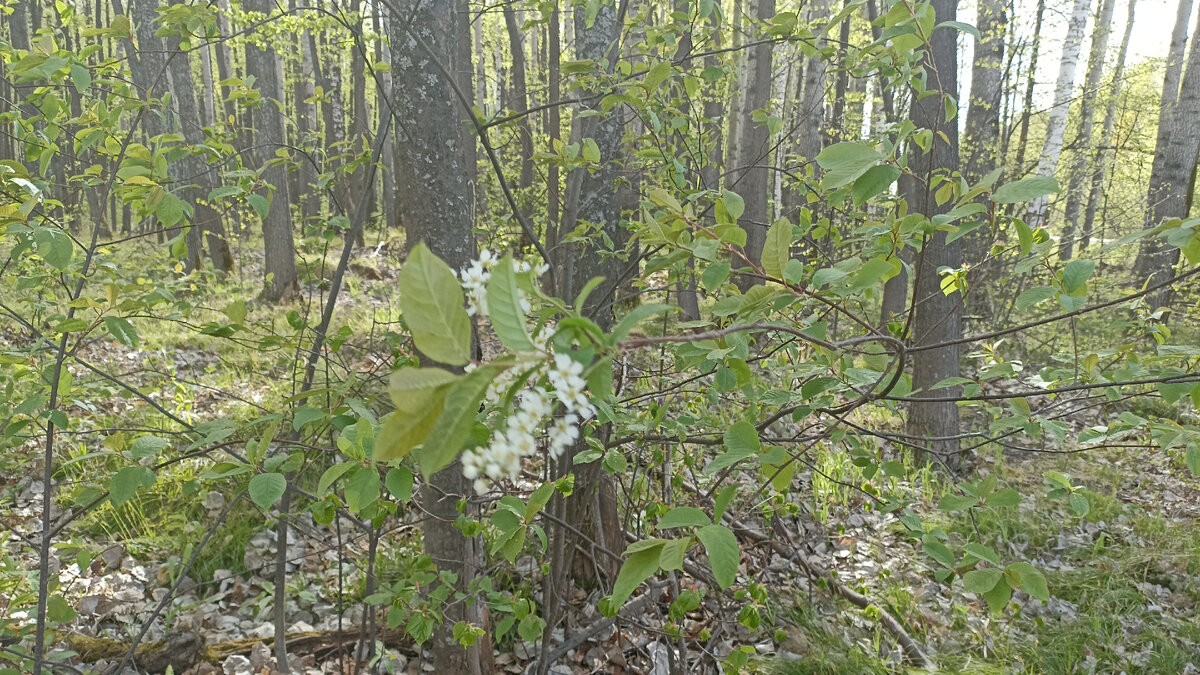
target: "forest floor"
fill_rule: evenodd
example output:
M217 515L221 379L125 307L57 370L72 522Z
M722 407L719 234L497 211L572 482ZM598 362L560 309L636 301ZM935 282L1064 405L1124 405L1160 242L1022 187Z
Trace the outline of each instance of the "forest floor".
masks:
M790 498L803 505L799 516L776 525L804 559L836 573L839 579L897 618L943 673L1200 673L1200 493L1179 456L1141 445L1077 453L979 452L971 463L972 479L992 474L1025 496L1019 507L946 513L935 506L953 487L933 471L918 472L920 486L888 478L887 490L909 494L922 521L939 525L958 543L974 541L991 546L1005 559L1029 561L1046 572L1052 599L1045 604L1018 592L1004 614L991 614L978 596L933 580L931 560L895 517L870 511L857 493L839 484L846 458L825 454L795 480ZM232 495L204 485L200 461L178 463L134 499L117 509L105 504L75 522L61 539L51 564L75 618L55 637L58 656L84 672L105 672L144 627L146 642L167 641L172 658L141 665L152 671L247 674L271 669L273 535L265 515L244 501L217 524ZM746 603L713 593L683 621L688 648L722 658L736 645L754 646L753 667L781 674L909 672L894 636L877 620L878 609L858 609L807 577L795 560L744 539L741 577L770 589L759 629L749 631L737 618ZM144 330L141 349L127 350L110 341L89 344L83 356L129 379L158 404L194 420L250 415L287 395L279 358L253 350L213 351L211 340L195 333ZM299 635L291 651L306 673L350 673L349 647L369 629L364 600L368 539L347 520L321 526L301 515L289 537L288 631ZM555 673L666 673L668 644L662 632L668 602L665 594L615 625L598 630L564 657ZM0 499L9 552L0 574L0 609L28 587L29 570L36 570L41 497L45 488L33 471L39 451L32 442L0 463ZM340 307L352 315L358 347L347 354L350 369L376 373L384 362L376 345L389 319L377 310L388 299L389 269L377 281L362 273ZM168 427L139 398L114 395L71 407L73 429ZM382 584L408 575L421 547L413 513L385 523L374 568ZM373 665L377 672L425 673L432 669L421 650L378 619ZM67 494L98 471L112 471L112 458L82 442L69 444L56 489ZM1047 499L1043 475L1048 471L1064 472L1086 488L1089 512L1081 518L1063 501ZM522 673L539 650L511 633L495 652L503 672ZM560 639L599 624L593 597L580 593ZM532 557L517 559L518 583L536 585L540 574ZM5 632L29 625L29 613L13 612L0 619ZM207 540L186 576L182 564ZM685 575L683 586L702 583Z

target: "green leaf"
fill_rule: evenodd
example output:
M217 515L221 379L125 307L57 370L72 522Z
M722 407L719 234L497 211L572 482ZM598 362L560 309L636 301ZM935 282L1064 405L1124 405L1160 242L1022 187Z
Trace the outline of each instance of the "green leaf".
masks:
M663 571L679 570L683 570L683 558L694 539L691 537L685 537L681 539L669 540L664 543L661 549L659 561L659 566Z
M1042 286L1029 289L1019 294L1015 305L1018 310L1022 310L1036 305L1055 296L1059 292L1055 288L1047 286Z
M388 392L398 411L410 414L416 414L427 407L429 398L435 390L445 387L459 379L459 376L440 368L422 368L404 367L393 372L389 379Z
M717 524L703 526L696 531L696 535L704 546L715 578L722 589L728 588L735 582L740 560L740 551L736 537L727 527Z
M107 330L118 342L127 347L134 348L138 347L139 339L138 334L130 322L122 317L106 316L103 321Z
M120 506L129 500L140 487L149 487L155 484L155 473L147 467L138 466L124 467L112 476L109 487L109 500L114 507Z
M1082 290L1095 269L1095 265L1094 261L1088 260L1073 260L1064 267L1062 271L1064 290L1067 294L1073 295Z
M386 475L384 484L394 497L402 503L406 503L410 501L413 493L414 479L414 474L409 468L402 466L391 468Z
M1060 187L1056 178L1044 176L1035 176L1018 180L1002 186L992 194L991 200L996 203L1008 204L1028 201L1060 191Z
M974 543L969 543L964 546L964 550L975 557L993 564L997 566L1002 565L999 557L994 550L989 547Z
M1014 562L1006 568L1007 575L1011 577L1015 575L1018 586L1031 596L1043 602L1048 602L1050 598L1047 581L1043 573L1028 562Z
M162 226L168 228L172 227L181 221L186 214L189 208L181 199L173 194L168 192L163 197L155 209L155 214Z
M792 234L793 228L790 222L781 219L772 225L766 235L765 244L762 252L761 263L763 271L766 275L776 279L781 279L786 265L791 257Z
M648 89L652 91L658 88L658 86L670 76L672 72L672 65L670 61L660 61L648 70L644 79L644 84Z
M494 330L501 341L506 347L514 352L525 353L537 351L528 334L525 318L520 302L520 291L511 255L506 255L493 266L487 289L487 298L488 312Z
M886 276L893 276L896 272L896 266L891 260L881 257L875 257L865 262L856 274L850 287L851 291L862 290L873 286Z
M723 190L721 199L727 212L731 219L735 222L743 215L745 208L744 199L737 193L727 190Z
M711 524L711 520L708 517L701 509L694 507L681 506L673 508L662 517L657 525L658 529L667 529L679 527L694 526L703 526Z
M1080 517L1086 516L1090 510L1090 503L1084 494L1076 491L1069 494L1068 501L1073 511Z
M242 324L245 320L248 313L247 305L245 299L239 299L227 305L222 311L233 323Z
M1013 223L1017 231L1020 249L1020 254L1023 256L1030 253L1034 242L1033 231L1025 222L1014 217Z
M851 192L853 202L856 206L862 204L886 190L899 178L901 171L898 167L888 164L874 165L854 181Z
M34 238L37 245L37 252L47 264L60 271L64 271L71 261L73 253L73 243L69 236L61 230L56 228L40 227L34 230Z
M315 494L318 498L324 497L329 488L343 475L348 471L358 465L352 462L343 462L330 467L324 472L319 480Z
M293 419L293 429L297 431L309 424L322 420L326 417L325 411L315 408L305 406L296 409Z
M615 342L619 342L627 337L636 325L643 320L657 314L678 311L679 307L663 304L648 304L637 306L624 316L613 330L611 339Z
M92 78L89 69L82 65L77 63L70 66L70 76L74 87L77 93L81 95L91 86Z
M424 476L428 478L450 464L464 448L470 438L482 399L492 381L503 368L498 366L485 366L475 370L450 385L446 391L443 411L434 424L423 446L414 453Z
M264 510L269 510L285 492L287 484L285 477L279 473L261 473L250 479L248 486L248 492L253 502Z
M650 546L628 553L632 546L627 551L628 556L622 566L614 583L612 598L614 607L619 608L639 585L651 576L658 570L661 550L665 542L659 540Z
M58 623L68 623L74 620L77 616L77 612L61 595L56 593L50 596L47 603L47 617L51 622Z
M1003 571L995 568L988 568L986 569L978 569L972 570L963 575L963 582L964 588L968 591L981 594L985 593L993 589L1003 576Z
M581 156L585 161L596 163L601 161L601 153L595 140L589 137L583 140Z
M364 466L358 465L350 475L344 486L344 493L347 507L354 513L358 513L368 506L374 504L378 499L381 492L378 471L374 466Z
M1002 578L991 590L981 594L987 602L991 612L996 613L1003 611L1011 597L1011 588L1006 580Z
M743 421L734 424L726 431L723 438L727 451L713 459L705 469L706 473L711 474L741 461L758 453L761 446L757 431L753 425L748 422Z
M261 195L255 194L251 194L247 196L247 200L260 219L264 219L265 220L269 212L269 203L267 199Z
M993 507L1011 507L1019 505L1021 499L1020 494L1015 490L1010 488L1006 488L997 491L987 496L985 500L986 505Z
M822 181L823 185L828 188L837 188L855 181L885 157L867 144L856 142L843 142L828 146L821 151L816 158L817 162L826 172Z
M941 498L938 504L938 508L943 511L952 512L964 510L976 504L978 500L974 497L947 494Z
M410 411L397 410L381 420L381 427L373 449L373 459L377 462L385 462L405 457L418 445L425 441L442 413L449 384L432 390L425 396L413 398L413 406L419 406Z
M1186 447L1185 459L1186 465L1194 477L1200 475L1200 444L1192 443Z
M151 457L155 457L170 446L170 442L165 439L151 435L142 435L135 439L131 444L127 452L127 456L134 461L139 461Z
M433 254L423 242L412 249L398 276L399 305L405 321L420 352L436 362L452 366L465 365L470 357L471 323L464 306L464 296L458 281L448 265Z

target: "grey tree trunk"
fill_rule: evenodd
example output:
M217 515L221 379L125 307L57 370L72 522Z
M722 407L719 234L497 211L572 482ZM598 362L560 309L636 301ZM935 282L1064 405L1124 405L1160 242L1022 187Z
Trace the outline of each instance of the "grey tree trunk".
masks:
M973 183L1001 165L1002 159L998 152L1000 144L1000 110L1003 91L1003 74L1004 46L1007 30L1007 19L1004 0L979 0L977 26L982 38L975 43L970 99L962 150L962 156L965 164L964 173L968 181Z
M521 28L511 3L504 3L503 12L509 43L512 62L511 76L512 84L512 96L508 106L514 112L526 112L529 107L526 74L526 60ZM520 173L517 188L525 189L533 184L533 136L528 115L517 120L516 125L519 144L520 161Z
M1027 72L1022 116L1014 166L1017 178L1025 175L1025 159L1033 101L1033 93L1036 82L1037 66L1045 7L1045 0L1038 0L1029 65Z
M257 165L262 168L262 177L265 183L275 188L267 215L262 221L264 240L264 281L263 298L275 302L290 299L299 293L299 289L286 167L274 160L276 149L286 141L283 116L280 107L283 97L280 82L279 64L273 49L261 49L248 45L246 51L247 71L254 76L263 101L251 114L255 148L253 155ZM275 3L270 0L244 0L244 9L267 16L275 9Z
M1114 154L1112 148L1114 141L1118 99L1123 86L1124 68L1134 22L1137 0L1129 0L1127 22L1112 75L1104 121L1092 166L1091 180L1080 243L1080 250L1087 250L1092 236L1097 208L1100 201L1101 188Z
M391 135L385 145L381 155L382 170L379 177L381 185L381 208L386 230L382 238L393 232L398 226L398 207L396 193L394 150L395 146L395 136ZM392 78L384 76L377 81L377 97L379 101L376 107L380 119L377 127L383 134L386 127L392 127L391 115L388 110L392 89ZM377 6L375 16L376 24L375 28L377 35L386 35L388 17L384 15L385 8ZM377 62L384 64L383 41L378 39L375 43L375 57ZM386 115L389 119L381 119ZM315 115L313 121L315 126Z
M1054 176L1061 155L1070 105L1073 96L1075 79L1087 18L1089 0L1074 0L1060 58L1053 105L1050 110L1042 153L1035 173L1040 176ZM1049 207L1049 197L1043 196L1032 200L1028 207L1026 221L1031 227L1037 227L1045 224Z
M937 175L952 175L958 168L958 124L946 120L943 97L957 93L957 30L941 28L934 31L924 57L926 70L936 69L938 78L929 78L930 88L937 87L942 96L913 97L911 119L918 128L929 128L936 132L929 152L923 152L914 144L910 144L908 166L912 171L901 176L900 189L912 212L931 217L948 209L951 202L938 206L929 182ZM938 231L914 258L914 308L912 342L917 348L935 345L962 337L962 295L956 292L946 296L941 290L938 269L943 266L958 268L962 261L960 242L946 243L945 233ZM914 402L909 408L908 433L926 438L925 447L952 464L957 458L960 442L948 438L959 434L958 406L953 402ZM929 391L934 384L960 374L959 346L946 346L912 353L913 388L917 396L954 396L960 392L957 387ZM932 0L938 22L955 20L956 0ZM939 137L944 133L948 143Z
M1116 0L1101 0L1101 8L1094 27L1083 94L1080 101L1079 124L1073 148L1073 165L1068 177L1063 233L1060 240L1059 257L1063 260L1071 259L1074 252L1075 237L1083 198L1083 186L1091 149L1091 139L1094 120L1094 104L1107 54L1108 41Z
M314 161L319 162L319 155L316 151L317 123L317 115L316 104L307 102L315 96L314 61L316 57L312 49L312 41L309 31L303 31L299 37L300 71L296 73L293 94L296 116L296 146L312 150L312 158L299 157L296 180L299 190L296 196L305 223L320 215L321 197L316 187L319 171ZM292 0L294 9L300 4L297 0Z
M570 232L582 223L591 224L595 233L584 242L559 245L555 265L558 283L557 295L570 301L592 277L602 276L606 280L590 294L582 309L583 313L606 330L613 324L613 306L623 270L620 260L607 253L603 239L609 239L619 251L627 241L627 232L620 226L621 198L616 185L622 174L622 139L625 122L615 110L607 114L590 116L575 114L573 135L577 138L593 138L600 151L600 167L594 170L576 169L568 176L566 205L563 214L562 232ZM606 548L620 547L620 532L616 514L615 489L610 478L595 462L576 467L576 491L567 502L567 521ZM621 27L614 5L605 4L600 9L592 25L587 25L583 12L575 12L576 59L614 64L618 52ZM592 561L576 560L571 551L562 565L577 580L594 582L595 568ZM572 456L586 447L579 443L563 460L563 469L570 470ZM599 111L599 100L589 96L593 107L587 111Z
M731 138L727 186L743 198L745 209L738 223L747 233L745 251L748 258L757 265L760 260L771 218L769 204L772 175L767 166L772 159L769 131L765 124L756 124L751 118L753 111L768 108L772 86L772 43L764 42L747 48L744 69L740 74L738 85L742 92L743 108L735 113L739 119L735 136ZM750 13L759 21L767 21L775 16L775 0L750 0ZM744 288L754 284L754 279L742 278L739 282Z
M1200 146L1200 135L1196 131L1200 126L1200 40L1193 39L1178 95L1172 100L1164 93L1165 103L1160 114L1160 126L1148 191L1146 227L1155 226L1168 218L1187 218L1190 189L1194 180ZM1144 280L1154 283L1168 278L1179 256L1179 249L1168 245L1160 237L1148 237L1142 240L1135 265L1135 274L1139 283ZM1171 294L1168 288L1153 295L1149 300L1155 306L1170 306ZM1200 30L1200 18L1198 16L1196 30ZM1187 18L1181 13L1178 17L1186 22ZM1164 88L1171 83L1165 81Z
M469 27L458 19L468 8L463 1L428 2L423 0L400 0L394 4L400 15L389 22L393 91L406 93L395 97L392 110L399 137L396 149L396 181L399 195L421 195L422 207L405 213L403 221L409 249L422 241L454 270L465 268L477 253L473 235L473 200L467 149L475 140L468 138L460 121L469 113L458 104L454 74L470 70L470 64L461 63L460 41L470 44ZM428 516L423 523L424 547L439 570L452 571L458 576L456 590L467 593L484 560L481 540L465 537L453 525L459 515L456 503L470 493L470 486L457 462L430 477L420 496ZM460 620L488 630L480 600L471 598L446 604L445 614L429 646L438 672L474 675L491 672L492 640L489 631L468 649L454 641L451 628Z
M193 206L193 216L188 234L188 270L200 268L202 233L208 246L213 266L224 273L233 269L233 259L219 212L208 204L207 195L218 181L214 169L208 165L199 148L207 142L196 99L196 89L188 55L180 49L180 36L174 35L166 39L168 71L171 77L172 98L178 133L182 134L191 151L176 163L180 174L176 179L178 196ZM139 4L151 5L151 12L158 4L157 0L139 0Z

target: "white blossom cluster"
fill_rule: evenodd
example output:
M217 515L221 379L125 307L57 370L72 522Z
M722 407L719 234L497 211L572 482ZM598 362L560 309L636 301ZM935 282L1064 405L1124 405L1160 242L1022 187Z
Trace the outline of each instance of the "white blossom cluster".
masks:
M486 317L488 313L486 287L490 280L492 267L500 260L492 251L486 249L480 252L479 258L459 272L460 283L466 294L468 315ZM515 261L514 271L519 274L531 273L540 278L549 268L544 263L535 266L524 260ZM518 299L523 312L528 312L532 309L525 292L518 289Z
M465 451L461 459L464 476L473 482L474 490L481 495L490 491L496 481L519 476L522 460L538 453L540 439L545 438L548 452L556 459L580 437L579 425L595 416L596 408L588 399L582 364L564 354L553 354L548 341L552 328L543 326L531 336L537 352L517 355L518 363L502 371L489 386L485 399L490 406L497 406L523 376L528 384L516 397L517 404L504 420L503 429L494 430L488 445ZM487 316L486 286L490 278L490 271L498 259L491 251L484 251L477 260L461 271L460 279L473 315ZM528 262L517 262L517 273L532 272L540 277L546 266L533 267ZM520 299L524 311L530 311L528 300L523 295Z

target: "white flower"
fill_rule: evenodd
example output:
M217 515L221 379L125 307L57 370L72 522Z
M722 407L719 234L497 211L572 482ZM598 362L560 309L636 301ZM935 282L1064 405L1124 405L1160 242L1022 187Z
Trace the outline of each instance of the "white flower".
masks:
M583 365L564 354L554 354L554 364L548 374L549 378L556 388L562 388L573 377L577 378L583 372Z
M480 478L473 481L473 488L478 495L483 495L490 491L490 484L485 480Z

